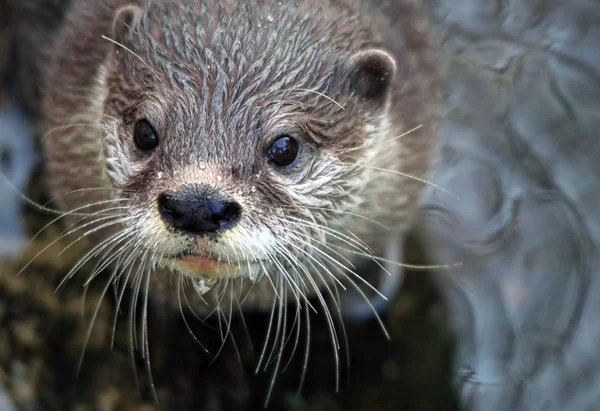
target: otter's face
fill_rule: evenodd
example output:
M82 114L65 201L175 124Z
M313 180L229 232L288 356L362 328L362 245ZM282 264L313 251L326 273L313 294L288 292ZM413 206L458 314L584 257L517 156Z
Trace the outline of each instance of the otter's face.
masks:
M221 10L220 21L211 20L205 12L181 11L171 26L155 15L170 12L154 6L145 11L131 5L117 11L112 39L116 43L106 60L103 82L109 90L104 105L104 140L108 177L117 196L127 200L130 217L127 228L148 260L192 277L225 278L244 276L254 278L264 273L298 277L323 265L329 255L340 254L327 241L348 236L338 231L352 216L351 210L365 181L363 163L374 138L385 133L385 114L396 63L386 52L371 47L367 38L357 45L323 41L324 29L331 38L361 38L360 26L338 27L330 20L308 27L288 5L278 14L288 23L279 25L274 33L251 26L245 9ZM359 33L344 37L344 30L353 30ZM302 30L293 29L304 23Z

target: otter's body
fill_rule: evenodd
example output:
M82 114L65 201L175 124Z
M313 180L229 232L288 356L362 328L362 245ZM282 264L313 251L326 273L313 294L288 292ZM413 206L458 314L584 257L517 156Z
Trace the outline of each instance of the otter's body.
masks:
M301 295L331 293L331 284L362 281L353 272L371 254L384 260L391 241L397 242L411 222L433 155L436 96L434 64L425 38L423 17L416 0L299 0L291 3L266 0L150 0L78 0L65 3L60 26L43 44L52 43L33 69L42 72L40 113L47 182L55 201L95 249L91 256L102 259L130 284L152 283L150 295L177 304L183 289L194 309L207 309L191 285L219 280L223 287L206 295L208 308L240 299L245 307L270 307L280 291L301 301Z

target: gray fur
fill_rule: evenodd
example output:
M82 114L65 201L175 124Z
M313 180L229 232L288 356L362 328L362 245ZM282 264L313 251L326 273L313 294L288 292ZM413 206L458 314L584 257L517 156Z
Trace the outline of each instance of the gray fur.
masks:
M126 228L152 265L169 269L178 266L162 261L183 252L194 252L241 264L234 276L283 275L282 268L292 266L288 274L297 280L313 273L317 283L331 282L347 268L372 251L357 246L364 241L381 258L390 237L401 236L409 224L424 183L414 180L426 177L434 145L436 85L434 62L426 41L421 12L416 1L301 0L293 2L262 0L152 0L146 1L102 0L75 0L55 38L41 89L45 153L49 186L65 212L94 202L120 198L129 207ZM198 183L209 184L240 203L244 210L239 224L219 239L202 239L169 230L161 221L155 205L159 193ZM300 160L292 167L282 170L268 163L265 152L275 138L288 134L301 142ZM141 153L134 145L133 129L138 119L150 120L161 141L154 154ZM359 82L355 77L364 54L386 69L390 82ZM164 291L170 276L158 277L159 289L154 295L173 301L175 291ZM396 62L372 58L371 50L385 50ZM401 138L394 138L421 124L422 128ZM305 286L303 293L319 293L315 286ZM274 296L271 290L262 303L269 306ZM366 86L384 84L371 94ZM70 193L92 187L104 190ZM327 261L325 254L332 254L337 261ZM119 7L134 5L118 15Z

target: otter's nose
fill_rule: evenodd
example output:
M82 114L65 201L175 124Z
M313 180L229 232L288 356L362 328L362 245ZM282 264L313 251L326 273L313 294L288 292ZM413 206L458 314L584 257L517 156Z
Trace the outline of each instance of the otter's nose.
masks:
M208 234L220 232L232 227L238 222L241 216L241 206L235 202L225 200L222 196L216 195L214 193L196 192L191 191L173 194L165 193L161 194L158 199L158 205L161 216L166 223L176 229L194 234Z

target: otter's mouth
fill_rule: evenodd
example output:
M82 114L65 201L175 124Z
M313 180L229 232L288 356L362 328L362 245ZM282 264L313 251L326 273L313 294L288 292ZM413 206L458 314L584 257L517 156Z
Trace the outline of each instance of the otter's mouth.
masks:
M177 272L191 279L194 287L197 293L202 295L210 291L219 280L240 277L247 277L253 280L257 278L257 274L261 267L260 261L239 261L233 262L199 254L186 253L164 258L168 266Z
M176 269L180 273L193 278L198 277L202 277L212 279L228 278L236 275L240 270L240 265L233 262L219 259L209 256L199 254L187 253L183 253L178 255L166 258Z
M190 252L186 252L168 257L164 257L165 262L171 267L181 274L194 279L201 278L215 281L221 279L233 278L244 276L254 280L257 271L261 266L260 261L235 260L218 258L209 255Z

